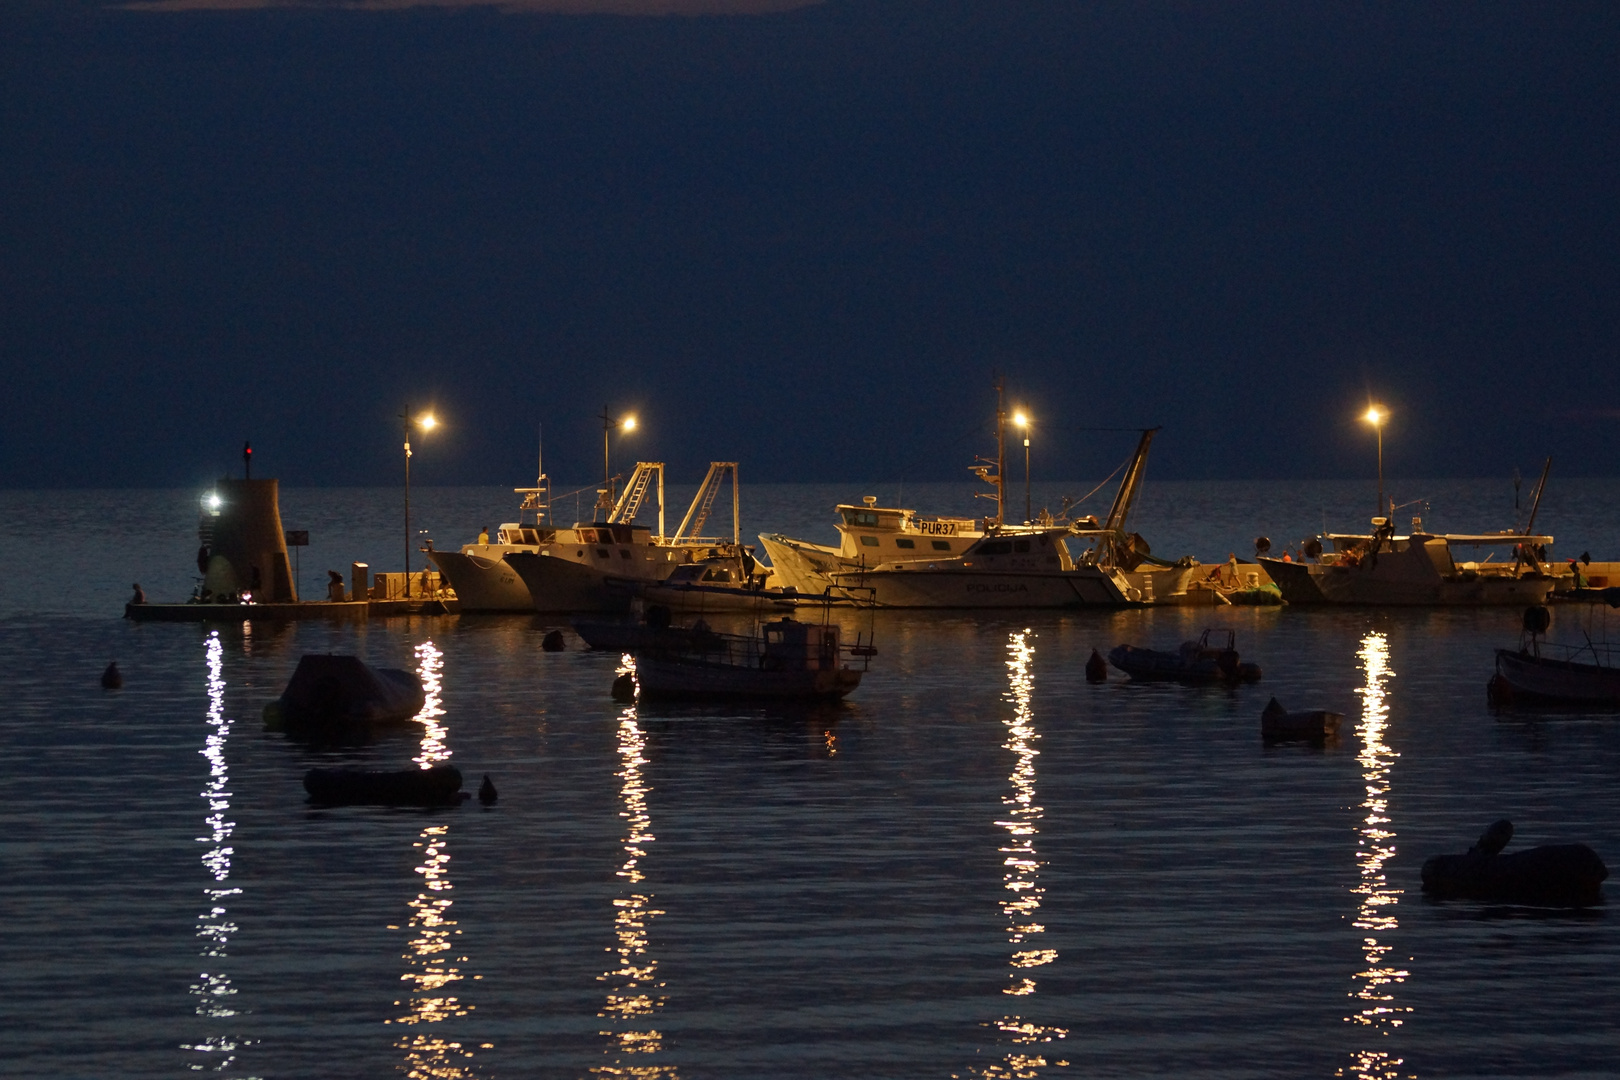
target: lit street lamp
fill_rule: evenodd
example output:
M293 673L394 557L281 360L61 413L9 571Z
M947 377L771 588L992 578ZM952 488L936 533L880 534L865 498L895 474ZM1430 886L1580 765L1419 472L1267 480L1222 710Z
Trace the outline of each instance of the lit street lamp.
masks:
M1386 516L1383 484L1382 463L1382 425L1389 415L1388 411L1376 405L1370 405L1362 419L1374 426L1377 438L1378 501L1377 516Z
M1030 489L1030 440L1029 435L1030 419L1021 409L1013 417L1015 425L1021 428L1024 433L1023 444L1025 451L1026 507L1026 513L1025 522L1027 526L1032 520L1032 509Z
M605 404L601 416L604 426L604 488L598 505L604 511L603 520L610 514L616 502L614 494L610 462L610 452L609 439L612 429L616 426L626 434L636 429L637 419L632 413L615 418L609 412L608 408Z
M435 428L438 422L430 411L413 419L407 414L400 414L399 418L404 422L405 491L404 498L405 524L405 586L404 595L408 598L410 591L410 558L411 542L409 493L410 477L410 461L412 454L410 435L412 424L416 425L425 433Z

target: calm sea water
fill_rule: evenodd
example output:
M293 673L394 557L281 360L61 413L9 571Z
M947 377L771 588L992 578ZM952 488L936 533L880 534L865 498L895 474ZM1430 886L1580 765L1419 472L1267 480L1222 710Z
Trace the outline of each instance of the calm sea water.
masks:
M135 625L117 618L132 580L159 600L189 591L197 492L0 492L1 780L8 791L0 895L9 934L0 973L0 1074L17 1076L464 1077L1611 1076L1620 1053L1620 935L1610 908L1563 914L1422 899L1418 871L1427 855L1463 849L1496 816L1516 821L1514 846L1580 839L1620 864L1620 717L1491 713L1483 695L1493 647L1515 642L1518 613L1258 610L992 615L878 613L874 670L843 708L626 708L607 696L617 656L539 650L544 617L450 617L351 624ZM1159 552L1222 559L1263 531L1281 542L1364 519L1365 485L1150 485L1137 525ZM358 747L316 748L263 729L260 712L310 651L353 652L376 664L419 669L435 691L422 723ZM445 755L473 781L490 773L501 801L435 811L308 808L300 777L317 763L392 768ZM403 545L396 491L285 491L286 526L311 530L304 582L359 557L391 570ZM1266 678L1236 690L1084 682L1083 660L1120 642L1169 647L1218 621ZM1620 556L1620 483L1568 480L1541 509L1560 552ZM830 504L877 489L781 486L745 490L745 528L830 538ZM442 547L508 515L501 490L427 490L412 504ZM1326 748L1262 746L1257 716L1269 696L1346 713L1346 731ZM1511 487L1427 484L1431 526L1473 530L1512 524ZM968 511L966 488L905 490L907 505ZM126 688L104 693L96 677L115 658Z

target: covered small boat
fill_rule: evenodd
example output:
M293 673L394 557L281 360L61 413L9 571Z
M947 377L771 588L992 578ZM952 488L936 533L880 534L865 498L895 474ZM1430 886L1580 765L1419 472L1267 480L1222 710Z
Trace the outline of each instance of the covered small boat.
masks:
M464 797L461 792L463 780L459 770L447 763L427 768L417 768L395 771L374 771L343 768L335 769L312 768L304 777L304 786L313 804L325 806L350 805L425 806L453 805Z
M1139 648L1125 643L1110 651L1109 662L1135 679L1145 681L1174 681L1200 683L1217 682L1252 682L1260 680L1261 672L1257 664L1241 662L1235 647L1235 631L1223 629L1205 629L1198 640L1184 642L1176 652Z
M842 644L838 625L833 623L803 623L786 616L777 621L766 623L758 635L710 633L680 648L658 647L639 650L636 655L636 680L641 698L698 698L731 697L812 700L841 698L856 689L876 650L858 634L855 646Z
M421 711L426 697L420 680L414 672L399 669L373 668L351 655L307 654L302 657L288 685L279 698L266 707L265 718L272 727L315 729L408 720Z
M1541 846L1510 854L1500 854L1514 832L1511 821L1502 819L1489 826L1477 843L1464 854L1433 856L1422 865L1423 891L1439 899L1468 899L1504 903L1562 907L1585 906L1601 902L1601 883L1609 876L1604 862L1590 846L1578 843Z
M1261 730L1263 739L1269 742L1306 741L1321 743L1335 736L1343 719L1343 714L1326 710L1287 711L1273 696L1261 715Z

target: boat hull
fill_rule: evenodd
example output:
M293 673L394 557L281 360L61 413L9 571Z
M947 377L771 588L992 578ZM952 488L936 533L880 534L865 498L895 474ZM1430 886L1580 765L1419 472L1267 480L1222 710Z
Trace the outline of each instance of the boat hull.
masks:
M837 585L851 589L862 587L873 589L873 602L876 606L898 608L1054 609L1085 607L1119 607L1134 604L1133 589L1117 574L1094 567L1080 567L1073 570L1040 573L952 568L944 570L900 569L839 577Z
M1507 693L1503 696L1499 688L1493 687L1494 692L1510 701L1526 701L1620 708L1620 669L1536 656L1500 648L1496 653L1496 676L1506 685Z
M483 551L464 549L460 552L430 550L427 555L455 592L463 611L524 612L534 610L534 602L524 582L503 558L508 551L535 550L504 545L482 545Z
M836 549L793 539L777 534L760 534L759 539L775 574L776 584L784 588L791 588L804 595L820 595L832 586L834 575L859 569L854 562L843 557Z
M530 609L548 613L622 611L628 606L630 590L617 586L657 581L668 576L676 564L672 561L639 561L627 559L621 564L608 563L619 573L610 574L596 565L538 553L516 552L506 557L506 561L522 580L530 595Z
M649 654L637 657L636 671L641 697L649 699L684 699L721 697L808 700L842 698L858 687L863 671L844 668L831 668L815 670L770 670L688 659L669 659Z
M1288 604L1332 604L1382 606L1531 606L1544 603L1555 582L1551 578L1534 576L1515 577L1487 575L1442 577L1405 564L1412 562L1388 554L1375 565L1344 566L1289 562L1275 559L1260 560Z

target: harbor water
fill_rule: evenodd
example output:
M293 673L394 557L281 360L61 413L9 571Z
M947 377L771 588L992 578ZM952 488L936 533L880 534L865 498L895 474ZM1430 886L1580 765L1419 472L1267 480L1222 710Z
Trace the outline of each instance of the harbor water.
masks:
M1510 848L1580 840L1620 866L1620 716L1491 711L1484 696L1494 648L1518 643L1518 610L1160 609L1030 613L884 612L835 616L875 635L880 652L860 689L839 708L620 705L608 696L620 656L538 646L565 618L460 615L337 623L135 624L117 617L135 580L157 601L190 591L198 492L0 492L1 781L7 791L0 898L10 934L0 973L0 1075L39 1077L735 1077L1609 1077L1620 1058L1620 933L1611 904L1574 913L1424 899L1418 871L1428 855L1462 851L1497 817L1516 823ZM1327 527L1359 530L1372 504L1365 484L1150 485L1134 522L1160 555L1247 556L1261 531L1279 548ZM260 714L306 652L338 652L421 673L430 699L419 720L359 745L317 746L265 729ZM354 559L397 570L404 548L398 490L291 490L281 493L285 527L312 533L301 559L305 590ZM390 769L443 760L499 788L499 802L435 810L309 807L300 780L317 764ZM1209 626L1230 627L1264 680L1234 689L1085 681L1084 660L1121 642L1169 649ZM744 486L744 528L831 541L831 504L869 494L927 510L973 512L967 487ZM1620 482L1570 480L1551 487L1536 527L1559 537L1554 554L1615 558L1620 539ZM413 516L446 548L512 516L503 489L413 489ZM1478 530L1514 524L1508 484L1422 484L1432 530ZM1287 706L1344 712L1340 737L1324 746L1261 744L1258 715L1273 694ZM96 680L115 659L125 686L104 692Z

